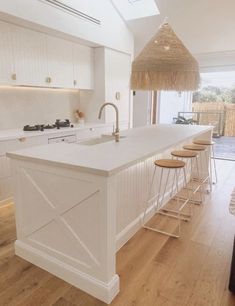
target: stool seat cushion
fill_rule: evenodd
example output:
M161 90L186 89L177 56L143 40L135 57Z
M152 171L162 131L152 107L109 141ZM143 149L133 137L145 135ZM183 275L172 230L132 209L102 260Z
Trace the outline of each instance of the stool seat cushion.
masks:
M203 145L214 145L215 143L216 142L209 140L197 139L193 141L194 144Z
M172 151L171 154L172 156L186 158L193 158L197 156L198 154L199 153L195 151L185 150L174 150L176 151Z
M165 168L183 168L185 166L185 162L179 160L169 159L161 159L157 160L153 163L157 166Z
M187 150L199 151L203 151L206 150L206 146L194 144L190 144L188 145L184 145L183 148Z

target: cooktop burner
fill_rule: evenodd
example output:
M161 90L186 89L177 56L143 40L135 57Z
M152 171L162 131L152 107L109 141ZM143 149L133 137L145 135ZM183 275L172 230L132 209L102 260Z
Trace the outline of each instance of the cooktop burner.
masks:
M56 128L56 125L55 124L49 125L51 124L46 124L48 125L43 125L43 128L46 129L52 129Z
M44 131L44 129L55 129L55 128L59 129L65 127L70 127L72 128L73 126L69 120L69 119L62 120L58 119L57 119L55 123L56 124L46 124L48 125L43 124L29 125L25 125L23 128L24 131Z
M43 131L44 129L43 130L43 125L31 125L33 126L29 125L25 125L27 126L24 126L23 130L26 131Z
M70 127L70 123L69 119L62 120L58 119L57 118L55 124L57 128L64 127Z

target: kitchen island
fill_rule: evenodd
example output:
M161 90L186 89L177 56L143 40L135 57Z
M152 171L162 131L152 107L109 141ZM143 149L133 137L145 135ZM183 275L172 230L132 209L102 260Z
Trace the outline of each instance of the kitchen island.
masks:
M124 131L119 143L107 138L92 141L81 144L67 144L63 143L40 146L8 153L7 155L11 160L15 184L14 196L16 212L17 239L15 243L15 251L17 255L44 269L105 302L109 304L119 291L119 277L116 273L116 266L115 255L117 250L130 239L141 226L141 221L154 167L153 161L158 158L169 157L171 150L181 148L184 144L189 143L195 138L211 140L212 127L204 126L158 125ZM150 207L148 214L148 218L152 217L153 211Z

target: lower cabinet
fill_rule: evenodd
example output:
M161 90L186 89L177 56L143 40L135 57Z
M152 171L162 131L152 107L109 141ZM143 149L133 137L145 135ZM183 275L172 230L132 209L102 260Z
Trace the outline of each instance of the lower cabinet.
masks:
M12 196L12 181L10 164L8 158L4 155L2 156L0 156L0 203L3 201L9 200Z
M39 145L47 144L48 142L48 137L45 135L42 136L25 138L21 138L17 139L4 141L0 142L0 205L7 203L11 198L12 200L13 192L13 186L11 170L10 163L9 159L6 156L6 152L22 149Z
M61 131L61 133L24 138L14 139L15 140L0 141L0 205L1 205L7 202L11 199L13 194L11 169L9 160L6 156L6 152L37 146L55 142L63 141L68 142L78 142L78 143L87 139L98 137L106 133L111 133L113 130L113 126L111 125L104 126L92 127L78 130L72 134L68 132Z

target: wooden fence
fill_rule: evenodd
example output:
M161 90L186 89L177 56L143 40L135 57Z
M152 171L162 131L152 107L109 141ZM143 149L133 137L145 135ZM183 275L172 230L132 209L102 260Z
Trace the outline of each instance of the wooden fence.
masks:
M195 112L201 112L199 125L200 124L211 125L215 125L215 130L219 128L218 133L225 136L235 136L235 105L233 104L226 103L222 102L194 102L193 105L192 110Z
M231 104L226 104L225 111L225 120L224 135L227 136L235 136L235 105Z

